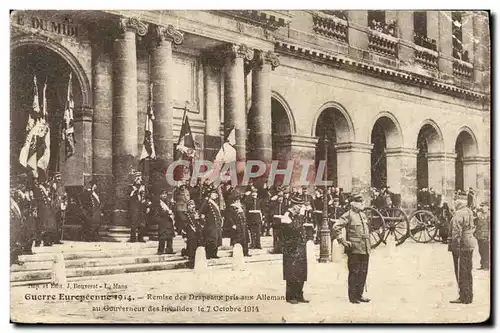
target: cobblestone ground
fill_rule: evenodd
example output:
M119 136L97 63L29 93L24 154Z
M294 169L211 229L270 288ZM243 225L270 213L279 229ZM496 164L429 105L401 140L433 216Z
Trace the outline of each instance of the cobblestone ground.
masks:
M125 322L144 323L210 323L279 323L283 322L334 323L436 323L479 322L488 319L490 311L490 287L489 272L477 270L479 258L476 250L474 258L474 303L469 305L450 304L449 301L458 298L451 255L444 244L417 244L409 241L392 251L387 247L382 246L374 250L371 256L366 296L373 300L368 304L349 304L347 298L347 272L345 256L340 262L323 264L309 263L309 278L305 285L305 297L310 300L309 304L292 305L282 300L260 300L258 294L273 299L284 296L285 283L282 279L282 262L246 264L244 271L235 271L230 268L211 267L205 272L196 273L190 270L165 271L104 276L72 282L95 289L68 289L16 287L11 288L11 317L13 321L26 322L121 323ZM112 300L81 301L77 300L63 301L58 298L61 293L68 295L112 295ZM55 295L56 300L26 300L41 295ZM202 296L221 299L201 300ZM107 290L116 283L123 286ZM130 300L118 300L130 296Z

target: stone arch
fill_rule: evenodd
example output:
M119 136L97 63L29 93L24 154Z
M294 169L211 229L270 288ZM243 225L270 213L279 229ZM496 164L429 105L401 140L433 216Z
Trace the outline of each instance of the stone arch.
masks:
M464 126L459 129L458 134L455 139L454 152L456 154L455 165L455 190L465 190L470 187L475 190L477 189L478 167L477 163L478 151L478 144L477 139L473 131L468 126Z
M371 186L379 189L388 186L399 191L399 186L400 178L398 170L394 170L395 168L394 164L398 162L394 160L391 150L402 147L403 141L401 128L396 118L390 112L380 112L374 119L368 140L373 146L371 153Z
M289 105L286 101L278 92L274 91L272 91L271 96L271 98L278 102L284 110L286 113L288 119L290 130L290 134L296 134L296 123L294 118L293 113Z
M441 129L433 119L426 119L421 124L416 139L416 143L414 147L417 149L417 168L416 172L417 180L417 189L431 188L440 192L444 191L443 178L443 174L446 169L446 165L444 160L440 156L444 151L444 140ZM421 200L420 204L427 204ZM425 196L419 196L422 198Z
M386 137L387 144L387 148L393 148L400 147L404 146L404 138L402 130L400 125L396 117L391 113L386 111L382 111L375 116L372 120L370 130L367 135L368 135L366 142L371 142L372 133L376 125L380 125L384 130Z
M320 118L324 113L326 111L334 113L335 120L339 120L339 126L335 126L336 128L336 137L337 143L344 142L353 142L355 138L355 130L352 119L346 109L339 103L330 101L323 104L316 113L313 122L311 130L311 136L317 136L317 128L318 122Z
M456 150L456 144L462 136L464 145L466 146L464 152L464 156L469 157L473 156L477 156L479 152L479 147L477 138L473 130L468 126L462 126L458 131L455 137L455 145L454 149Z
M431 119L426 119L420 124L418 133L417 134L416 146L418 150L418 140L421 135L425 139L430 152L444 152L444 138L441 129L435 121Z
M21 46L29 46L31 45L44 47L54 52L63 58L69 65L79 84L81 96L82 107L88 107L93 105L90 84L89 80L82 66L77 58L65 47L56 41L35 35L30 35L28 36L24 36L16 37L11 39L10 48L11 53Z

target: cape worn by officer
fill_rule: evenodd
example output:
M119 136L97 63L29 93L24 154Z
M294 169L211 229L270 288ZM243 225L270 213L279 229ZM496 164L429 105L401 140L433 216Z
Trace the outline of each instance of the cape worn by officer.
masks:
M368 269L369 259L369 255L371 246L369 236L369 231L368 220L363 211L364 210L363 197L359 194L354 194L352 198L351 206L350 210L340 217L340 218L333 226L332 230L334 234L334 238L345 247L348 258L347 262L349 271L348 282L348 295L350 303L358 304L361 302L368 302L371 300L362 296L365 286ZM346 230L346 239L343 239L341 231L344 227Z

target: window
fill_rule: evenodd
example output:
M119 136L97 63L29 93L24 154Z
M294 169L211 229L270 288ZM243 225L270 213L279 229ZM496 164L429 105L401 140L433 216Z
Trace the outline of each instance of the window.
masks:
M437 44L435 39L430 39L427 35L427 13L424 11L414 11L414 40L415 44L428 49L435 51L437 51Z
M462 12L456 11L452 13L452 37L453 57L467 62L469 61L468 56L468 51L465 51L463 47L462 36L463 32L462 31Z
M391 22L387 23L386 20L385 11L368 11L368 25L370 29L386 34L393 36L395 36L395 22Z

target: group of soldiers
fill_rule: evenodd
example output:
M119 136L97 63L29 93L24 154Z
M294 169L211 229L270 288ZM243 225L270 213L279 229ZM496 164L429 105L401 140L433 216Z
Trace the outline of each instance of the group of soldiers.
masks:
M61 174L57 173L52 177L43 180L32 177L26 174L19 175L10 189L10 224L11 262L18 262L19 255L28 254L33 254L33 246L49 246L62 243L63 233L63 227L67 219L81 219L83 239L90 241L97 240L102 214L100 201L97 189L97 184L91 183L81 196L78 196L78 204L72 202L74 207L80 207L79 211L72 210L69 215L67 208L69 203L75 199L68 200L67 192L61 180Z

